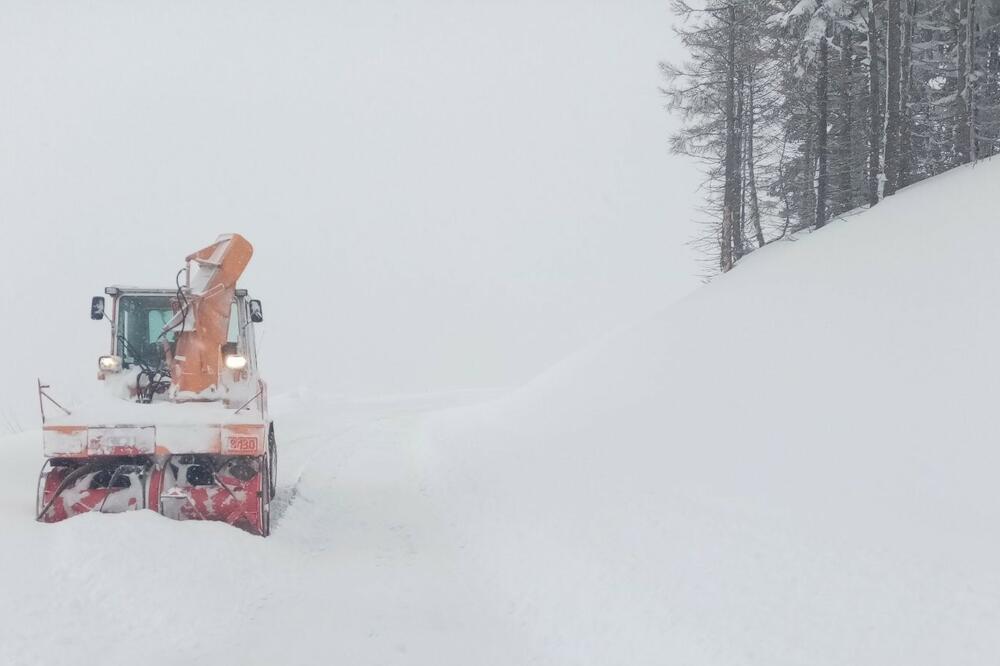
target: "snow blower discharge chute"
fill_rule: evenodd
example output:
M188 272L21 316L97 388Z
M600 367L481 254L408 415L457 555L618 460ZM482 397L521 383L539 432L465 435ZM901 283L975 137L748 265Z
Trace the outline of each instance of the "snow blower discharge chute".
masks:
M107 287L111 307L102 295L91 300L91 318L111 322L110 353L98 359L98 379L105 385L94 399L70 410L51 397L49 386L38 381L45 461L39 477L36 511L38 521L50 523L91 511L114 513L146 508L177 520L220 520L265 537L270 532L270 502L276 491L276 445L273 423L268 415L266 386L259 376L253 326L263 320L261 304L235 285L251 258L253 247L240 234L221 235L215 243L188 256L172 288Z

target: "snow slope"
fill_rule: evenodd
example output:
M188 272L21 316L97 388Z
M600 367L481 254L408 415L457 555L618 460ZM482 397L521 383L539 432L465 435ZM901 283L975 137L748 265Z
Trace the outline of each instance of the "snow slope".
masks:
M275 534L265 541L216 524L173 523L149 513L80 517L53 526L32 523L35 472L41 461L37 432L0 440L10 460L0 471L0 526L7 546L0 555L0 664L665 664L989 664L1000 654L1000 509L995 482L1000 456L994 441L1000 331L994 265L1000 230L992 222L992 194L1000 163L984 163L928 181L863 214L757 252L734 271L641 325L623 331L560 364L521 390L499 397L478 393L352 401L303 393L275 399L282 455Z
M912 188L868 212L754 254L735 270L659 316L562 364L504 402L440 419L434 426L439 499L461 531L470 569L489 584L496 603L518 617L541 648L545 663L712 664L993 664L1000 653L1000 458L996 422L1000 380L996 200L1000 161L961 169Z

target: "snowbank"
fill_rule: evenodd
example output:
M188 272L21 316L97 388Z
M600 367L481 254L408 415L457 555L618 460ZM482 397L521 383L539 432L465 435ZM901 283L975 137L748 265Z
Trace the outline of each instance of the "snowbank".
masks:
M448 475L434 490L450 524L459 525L471 569L481 572L496 603L529 629L546 663L823 664L891 664L988 663L1000 653L1000 549L995 408L1000 381L997 251L1000 239L992 193L1000 176L1000 161L957 170L904 192L873 210L757 252L735 270L666 312L560 365L505 402L440 417L431 426L436 462Z

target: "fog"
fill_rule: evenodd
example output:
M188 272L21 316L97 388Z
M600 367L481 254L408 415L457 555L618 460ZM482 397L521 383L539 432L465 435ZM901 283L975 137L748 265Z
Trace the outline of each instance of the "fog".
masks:
M241 284L263 301L262 363L273 392L300 388L353 395L518 385L587 342L663 306L696 286L699 269L688 246L697 177L691 164L669 155L667 138L675 121L663 109L657 61L680 57L663 0L506 0L190 2L0 2L0 212L6 248L0 292L5 320L0 336L6 359L0 384L0 431L34 426L36 376L52 384L55 395L74 399L93 387L97 356L107 350L107 324L87 319L89 298L111 283L169 286L185 255L225 232L241 232L255 245L255 256Z

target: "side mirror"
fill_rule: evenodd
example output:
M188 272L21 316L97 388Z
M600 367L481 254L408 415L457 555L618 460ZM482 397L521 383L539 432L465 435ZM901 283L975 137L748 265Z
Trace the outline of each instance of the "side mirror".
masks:
M105 298L102 296L96 296L92 298L90 312L91 320L102 320L105 316Z
M260 323L264 320L261 302L260 300L252 299L249 303L250 320L255 323Z

